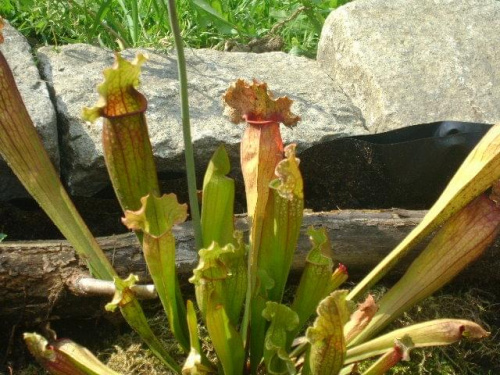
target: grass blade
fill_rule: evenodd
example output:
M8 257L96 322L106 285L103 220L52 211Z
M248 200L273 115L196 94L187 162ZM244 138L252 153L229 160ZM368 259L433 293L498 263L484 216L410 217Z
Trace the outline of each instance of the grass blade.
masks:
M132 0L130 2L131 6L131 10L132 32L132 38L134 43L134 47L138 43L139 39L139 34L141 29L141 25L139 17L138 1L136 0Z
M196 8L201 10L204 14L210 18L219 31L225 34L230 34L232 29L238 30L238 26L234 25L228 21L215 9L205 0L191 0L192 3Z
M107 13L110 11L112 3L113 0L106 0L101 3L101 4L94 18L94 23L92 27L91 28L91 34L95 34L95 33L97 29L101 24Z

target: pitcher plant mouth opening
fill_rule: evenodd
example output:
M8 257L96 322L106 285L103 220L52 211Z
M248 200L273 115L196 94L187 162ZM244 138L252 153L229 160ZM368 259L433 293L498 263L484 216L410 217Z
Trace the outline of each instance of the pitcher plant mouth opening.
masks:
M131 89L130 96L134 97L135 101L137 102L138 108L133 110L126 108L123 113L114 113L114 102L111 100L108 101L106 107L102 108L100 113L101 117L108 119L118 119L126 117L145 113L147 110L147 105L148 103L146 97L138 91L134 89Z
M245 122L251 125L259 125L261 126L273 124L279 125L283 120L282 116L278 114L273 114L269 115L267 119L262 119L260 115L251 113L247 113L249 114L245 114L241 117L245 120Z
M292 100L285 96L281 97L275 99L273 95L268 89L267 84L254 79L250 84L241 79L233 83L223 96L225 107L224 114L230 118L230 121L236 124L243 120L249 124L258 125L264 125L272 123L282 123L286 126L291 127L295 126L301 118L291 112Z
M148 60L148 54L138 53L132 62L123 58L119 53L115 52L115 60L112 66L103 70L104 81L98 85L97 90L99 94L99 98L94 107L88 107L83 109L83 118L88 121L93 122L100 117L111 119L117 119L123 116L129 116L133 118L135 115L144 113L147 109L147 100L143 94L136 89L140 83L139 77L141 72L141 66Z

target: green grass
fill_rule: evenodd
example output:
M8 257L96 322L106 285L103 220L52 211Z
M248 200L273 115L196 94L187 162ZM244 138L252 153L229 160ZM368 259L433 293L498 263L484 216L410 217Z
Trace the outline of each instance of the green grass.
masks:
M57 45L73 43L87 43L107 47L112 49L134 47L147 47L163 50L173 46L164 0L1 0L0 5L0 14L9 21L35 45ZM284 41L284 50L296 54L315 55L321 26L330 11L349 0L281 0L179 0L177 4L184 41L188 46L196 48L214 48L223 49L225 41L231 39L241 43L246 43L255 38L267 37L271 33L280 35Z

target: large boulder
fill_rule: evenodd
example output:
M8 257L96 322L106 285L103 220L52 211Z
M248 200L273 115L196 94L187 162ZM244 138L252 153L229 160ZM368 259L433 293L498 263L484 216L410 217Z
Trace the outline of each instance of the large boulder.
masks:
M492 123L500 121L500 2L496 0L472 0L464 1L442 0L424 0L420 1L404 0L356 0L332 12L326 20L319 44L317 60L335 82L339 83L352 100L362 111L367 126L372 133L399 128L407 125L446 120Z
M13 73L17 85L24 102L36 128L54 164L58 169L59 165L58 136L55 110L50 99L48 90L46 84L41 78L32 54L31 48L26 39L16 30L5 21L5 26L3 32L5 40L3 44L0 44L0 50L5 57ZM0 201L2 201L29 196L5 162L0 156Z
M233 125L223 115L222 95L232 82L239 78L250 80L254 78L268 83L275 96L287 95L295 101L292 110L303 117L297 128L283 130L285 142L297 142L299 151L304 150L321 141L344 135L358 135L367 133L359 111L319 67L315 61L278 52L262 54L242 53L227 53L211 50L187 50L187 56L192 133L198 168L202 171L215 148L222 143L226 145L233 160L233 166L237 166L238 148L244 125ZM113 63L113 52L87 45L80 44L60 47L57 51L53 48L45 47L37 51L43 74L54 91L59 118L62 143L62 169L71 193L76 195L91 196L109 184L104 164L101 142L102 122L91 124L81 120L82 107L94 105L98 97L95 86L103 80L102 70ZM177 64L175 53L164 55L148 51L149 61L144 64L140 89L148 99L147 115L150 135L159 173L184 172L183 144L177 75ZM138 51L130 50L123 53L126 58L132 58Z

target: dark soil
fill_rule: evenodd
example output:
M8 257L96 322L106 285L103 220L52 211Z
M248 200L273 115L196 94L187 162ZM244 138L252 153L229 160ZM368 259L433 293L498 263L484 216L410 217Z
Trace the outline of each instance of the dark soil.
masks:
M335 139L318 144L300 153L301 169L304 179L305 206L315 211L325 211L337 209L380 209L396 207L404 209L429 209L462 162L489 127L488 125L451 122L442 122L409 127L381 134ZM32 199L18 199L7 202L0 202L0 233L6 233L9 240L61 239L61 234ZM92 197L73 197L76 206L92 232L96 236L107 236L127 231L120 221L122 212L109 185ZM188 202L186 181L182 172L159 173L161 191L176 194L180 202ZM245 213L245 195L241 173L235 167L230 175L236 182L235 213ZM198 186L202 186L203 170L197 173Z
M60 232L34 200L29 198L23 198L6 201L0 201L0 232L8 235L7 240L31 240L54 239L64 239ZM72 199L77 209L94 236L99 237L128 232L125 226L121 223L122 211L110 185L91 197L72 196ZM176 174L159 175L162 192L177 194L179 202L183 203L188 202L186 179ZM245 212L245 200L243 188L236 192L235 209L236 214ZM237 185L242 186L241 175L235 175ZM200 180L197 186L201 186Z

